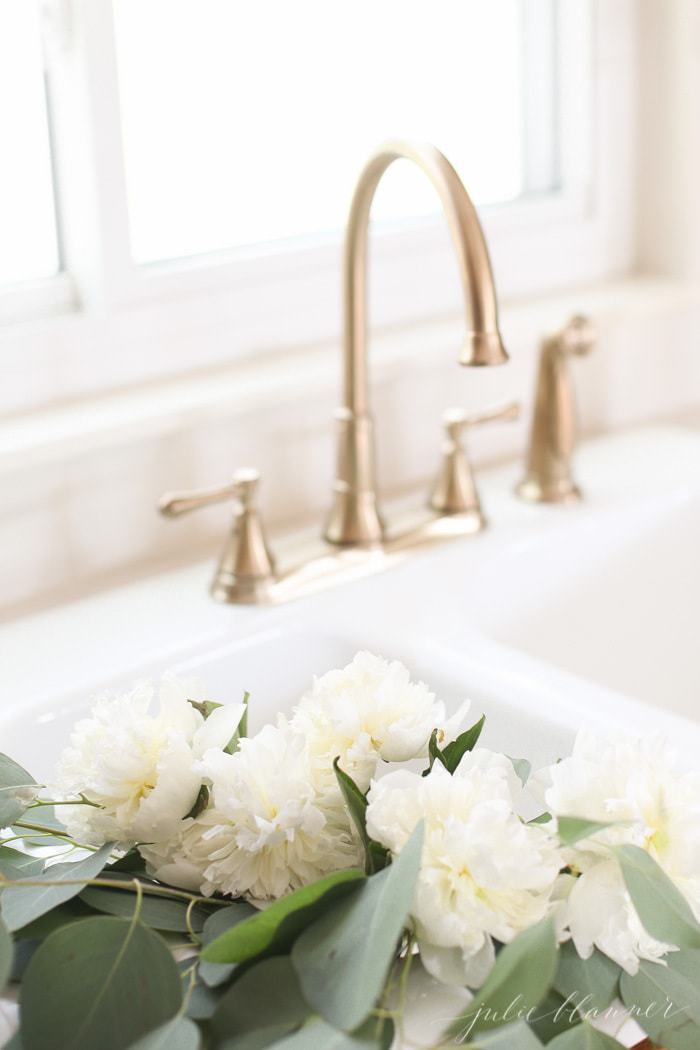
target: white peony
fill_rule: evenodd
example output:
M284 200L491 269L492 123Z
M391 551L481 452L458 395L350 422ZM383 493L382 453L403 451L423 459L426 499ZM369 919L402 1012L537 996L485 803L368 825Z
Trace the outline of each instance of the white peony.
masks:
M583 730L577 737L572 756L538 773L535 780L541 787L546 808L555 816L572 816L616 824L588 838L566 854L568 862L580 875L571 892L568 904L568 926L580 956L588 958L596 946L631 974L636 974L640 959L658 960L670 947L656 940L644 931L625 886L621 870L609 847L620 844L632 844L645 850L655 859L687 899L697 918L700 919L700 775L679 771L675 755L662 738L603 738Z
M234 896L244 895L259 901L275 899L330 872L360 865L359 850L350 829L348 816L341 805L328 807L319 795L312 780L304 738L285 725L267 726L253 738L241 740L239 750L232 756L215 749L207 752L199 768L211 783L212 807L197 819L196 828L178 861L201 866L203 873L202 890L208 894L216 892Z
M206 720L187 700L202 699L195 685L167 675L162 678L158 694L161 709L156 713L149 713L155 690L150 683L142 683L125 696L104 696L96 702L89 717L77 722L68 747L60 757L54 789L59 798L78 798L81 794L94 805L62 806L56 810L72 836L81 842L98 845L107 841L158 842L178 834L180 823L192 809L203 782L197 764L206 751L214 747L224 748L234 734L245 709L243 703L216 708Z
M334 788L332 762L339 756L341 768L356 781L361 790L366 791L380 761L403 762L426 755L432 730L438 728L441 744L457 735L469 705L465 702L453 717L447 719L445 705L421 682L412 682L407 668L398 661L389 662L368 652L359 652L345 668L330 671L315 681L310 692L303 697L292 718L292 726L305 737L315 774L330 789Z
M397 855L421 819L426 825L421 869L411 911L423 963L433 976L448 984L482 985L495 957L493 939L508 943L516 934L541 920L552 908L551 897L562 863L555 841L546 827L524 824L514 810L522 789L509 758L481 748L465 755L452 777L438 761L426 777L404 770L393 771L373 783L368 796L367 825L369 834Z

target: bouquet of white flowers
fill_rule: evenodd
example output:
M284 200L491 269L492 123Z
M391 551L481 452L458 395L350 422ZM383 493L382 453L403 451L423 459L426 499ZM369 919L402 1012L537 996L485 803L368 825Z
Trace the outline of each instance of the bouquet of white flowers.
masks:
M533 774L528 762L478 746L485 718L465 729L466 703L453 715L400 664L360 652L350 665L318 678L291 713L247 736L248 695L237 705L215 704L196 684L164 676L154 712L152 685L97 700L89 717L77 723L48 790L8 757L0 755L0 903L0 986L20 981L19 1033L9 1045L26 1050L250 1050L271 1046L293 1050L372 1050L402 1043L409 970L417 961L437 981L467 990L459 1015L442 1023L432 1043L504 1050L599 1050L624 1045L602 1031L601 1019L633 1017L656 1045L672 1050L700 1049L700 775L681 771L662 740L604 739L580 732L571 756ZM543 812L530 820L534 799Z

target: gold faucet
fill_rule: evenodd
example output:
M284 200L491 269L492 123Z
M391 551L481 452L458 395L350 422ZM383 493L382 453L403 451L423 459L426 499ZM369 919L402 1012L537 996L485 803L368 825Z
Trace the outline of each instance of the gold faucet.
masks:
M529 502L570 503L580 500L581 492L574 480L572 472L572 458L575 446L577 427L573 385L568 366L568 357L588 354L594 348L596 337L594 328L588 317L574 316L561 330L543 340L541 345L534 412L525 476L516 488L517 495Z
M387 534L376 500L374 442L367 376L367 246L371 205L380 179L393 160L409 159L425 172L438 193L455 246L467 317L467 332L459 359L463 365L490 366L508 361L499 330L496 292L484 234L473 203L453 167L437 149L429 145L390 140L371 156L360 176L351 204L346 233L343 268L344 310L344 400L337 414L339 443L334 498L322 549L302 558L285 571L276 570L253 499L259 478L256 471L239 473L230 484L201 492L165 495L158 508L169 518L233 497L236 507L233 526L211 588L215 598L230 603L277 603L382 570L421 547L479 531L485 524L468 459L459 439L463 428L494 419L514 419L518 412L512 404L474 416L453 415L446 418L447 439L443 449L443 466L429 501L430 513L406 529Z
M338 429L338 456L333 505L324 536L329 542L341 545L376 545L384 539L385 531L376 496L373 422L369 403L367 337L367 249L371 206L379 183L387 168L397 159L410 159L427 175L438 193L455 247L469 325L459 362L465 365L497 365L509 360L499 332L497 301L491 266L482 228L474 206L456 171L442 153L431 145L389 140L370 157L358 180L348 218L343 261L344 323L343 333L344 379L344 401L336 414Z

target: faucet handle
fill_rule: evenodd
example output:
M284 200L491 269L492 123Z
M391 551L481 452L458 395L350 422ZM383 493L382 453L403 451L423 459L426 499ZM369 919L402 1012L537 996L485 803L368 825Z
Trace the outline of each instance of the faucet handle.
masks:
M464 430L486 423L512 421L518 418L521 406L516 402L509 402L480 412L468 412L460 408L448 408L443 415L444 433L442 465L431 494L430 507L441 514L473 514L477 523L477 528L482 528L486 523L482 512L471 464L467 453L461 441Z
M259 472L252 468L245 468L235 472L229 483L212 488L180 493L167 493L158 501L158 509L163 516L174 518L195 510L232 499L234 503L233 527L220 558L211 588L212 595L218 600L229 603L258 603L269 600L271 588L276 579L274 561L267 544L260 514L256 505L256 495L260 477Z

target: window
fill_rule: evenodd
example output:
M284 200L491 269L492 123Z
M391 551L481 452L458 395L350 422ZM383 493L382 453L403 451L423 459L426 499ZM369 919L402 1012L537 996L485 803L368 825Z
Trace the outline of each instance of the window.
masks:
M525 83L528 43L526 5L514 0L315 0L117 0L115 7L120 88L133 252L137 261L151 261L341 229L358 168L370 151L389 134L438 142L460 171L478 204L511 201L526 192L528 137L554 139L554 123L527 123ZM399 220L435 212L435 195L422 176L408 166L391 171L379 191L374 213L377 218ZM552 52L539 48L536 76L545 96L554 94ZM536 3L538 30L551 40L552 3ZM553 186L552 166L543 179Z
M7 366L0 390L0 412L32 411L54 402L113 390L339 338L340 243L352 186L368 152L384 138L398 135L432 140L453 161L481 210L501 297L520 296L598 279L628 269L633 249L634 201L631 194L635 109L635 5L591 0L207 0L41 0L45 57L42 62L39 0L0 0L0 322L0 354ZM372 243L372 325L404 325L457 314L461 305L453 253L432 189L422 174L399 162L384 176L373 214L378 229Z
M59 264L54 207L52 173L38 4L30 0L0 0L0 285L47 277L57 272Z

